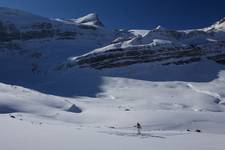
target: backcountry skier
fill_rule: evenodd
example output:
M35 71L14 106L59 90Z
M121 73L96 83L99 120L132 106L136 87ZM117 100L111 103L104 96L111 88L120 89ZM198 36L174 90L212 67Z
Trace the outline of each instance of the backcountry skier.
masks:
M137 129L137 134L140 135L141 135L141 131L142 127L140 123L138 121L137 124L135 126Z

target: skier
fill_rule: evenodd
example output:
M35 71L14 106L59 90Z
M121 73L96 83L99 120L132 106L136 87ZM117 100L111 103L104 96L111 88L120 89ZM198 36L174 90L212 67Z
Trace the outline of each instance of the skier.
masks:
M134 127L138 128L137 129L137 134L140 135L141 135L141 131L142 127L140 123L138 121L137 123Z

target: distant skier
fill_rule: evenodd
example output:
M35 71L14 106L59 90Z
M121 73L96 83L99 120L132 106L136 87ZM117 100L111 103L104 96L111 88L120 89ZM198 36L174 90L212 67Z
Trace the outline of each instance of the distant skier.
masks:
M141 135L141 131L142 127L140 123L138 121L137 123L134 127L138 128L137 129L137 134L140 135Z

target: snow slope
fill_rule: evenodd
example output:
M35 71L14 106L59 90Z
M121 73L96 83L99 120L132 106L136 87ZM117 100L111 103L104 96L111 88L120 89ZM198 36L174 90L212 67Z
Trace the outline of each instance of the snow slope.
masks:
M103 76L101 85L100 86L101 92L97 92L96 97L83 97L67 98L47 95L20 87L1 84L1 98L0 107L2 113L24 113L56 118L60 120L77 123L78 122L83 124L90 123L111 126L131 126L137 119L149 126L149 129L167 129L180 128L183 130L190 128L196 124L217 123L218 119L218 125L223 124L225 107L224 106L225 94L224 79L224 71L220 73L220 78L209 82L198 83L192 82L171 81L163 82L155 82L137 79L130 79L118 77L111 77ZM78 114L73 114L68 110L77 110L72 108L74 104L80 111ZM160 126L151 126L151 124L159 121ZM222 132L218 127L217 132ZM211 128L205 130L211 131ZM205 120L202 123L201 120ZM173 118L176 116L177 119ZM215 115L216 117L211 117Z
M33 124L8 118L8 115L1 115L0 122L4 122L5 126L1 127L0 130L3 136L0 137L1 144L1 148L7 150L20 150L30 149L37 150L42 149L47 150L51 149L56 150L67 149L65 150L73 149L86 150L90 149L103 150L112 150L116 149L121 150L134 150L138 149L147 150L150 148L153 149L164 150L166 149L179 150L179 149L186 150L192 149L197 150L213 150L211 149L223 150L224 146L224 135L220 134L200 134L196 133L176 132L177 131L171 132L167 131L163 132L157 132L157 131L148 133L150 137L149 138L143 137L137 137L130 132L123 132L118 135L118 133L114 131L107 131L110 133L103 133L99 131L99 129L92 129L81 127L77 127L74 125L70 125L62 123L59 125L53 125L45 124L41 125L37 124ZM153 136L158 135L165 136L165 138L158 138ZM95 132L97 130L100 132Z
M13 150L16 149L35 149L35 147L39 149L70 149L75 147L80 150L95 149L149 149L149 147L159 149L190 149L190 147L197 150L202 149L224 149L224 143L223 141L225 132L224 124L225 116L224 94L225 77L225 73L223 70L215 81L201 83L173 81L169 82L155 82L114 77L105 77L101 87L102 91L95 98L87 97L83 97L67 98L48 95L16 86L11 86L3 84L0 85L0 106L1 110L0 121L5 124L0 127L0 131L4 136L0 137L1 148ZM137 136L134 126L137 121L141 122L143 129L141 136ZM82 111L80 112L67 111L74 105ZM202 133L193 132L197 129L201 130ZM188 128L191 132L186 131Z

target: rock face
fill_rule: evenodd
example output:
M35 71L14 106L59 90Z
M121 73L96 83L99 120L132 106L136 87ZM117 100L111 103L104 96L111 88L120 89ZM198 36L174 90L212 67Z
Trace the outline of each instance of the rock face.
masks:
M34 22L29 25L20 27L16 24L12 22L9 21L5 22L0 20L0 42L9 42L15 40L20 40L22 41L40 39L47 38L66 39L73 39L75 38L77 34L76 27L72 27L71 25L71 28L67 30L64 27L65 25L61 23L53 22L55 21L51 21L43 22L45 21L39 22Z
M28 30L26 31L22 31L14 24L10 22L0 22L0 41L3 42L7 42L15 40L27 40L36 39L47 38L52 37L57 34L60 35L60 33L58 33L53 29L53 25L50 23L44 23L46 22L32 24L32 25L26 28Z
M81 113L83 111L81 109L74 104L66 111L74 113Z
M112 68L126 66L133 64L146 63L155 63L163 65L168 65L172 64L179 65L186 64L202 60L203 59L210 59L215 61L221 64L225 64L225 32L222 30L209 30L209 28L200 30L180 31L163 29L161 28L157 28L149 31L144 34L137 34L138 31L132 31L136 32L134 36L129 38L126 36L122 37L111 45L98 49L84 55L76 57L66 64L68 68L73 66L86 67L91 67L97 69ZM222 29L221 25L219 29Z
M62 20L55 20L42 17L18 10L7 8L0 7L0 42L9 42L15 40L21 40L23 41L28 40L48 38L65 39L75 39L77 34L80 34L79 31L82 28L96 30L99 26L103 27L103 25L100 20L98 16L95 14L90 14L84 17L78 19Z
M214 46L210 44L207 45L204 45L184 47L179 47L169 48L163 47L158 50L154 50L154 47L150 46L139 46L135 47L123 48L114 49L97 54L89 54L82 56L76 58L74 65L78 65L80 67L91 67L96 69L111 68L126 66L133 64L144 63L154 62L158 62L159 64L166 65L174 64L179 65L186 64L198 61L205 58L211 59L219 63L224 64L225 64L225 53L223 50L219 50L213 51L207 48L207 46ZM216 43L221 46L219 47L224 49L225 47L225 42L219 42L221 43ZM72 63L71 66L73 66Z

